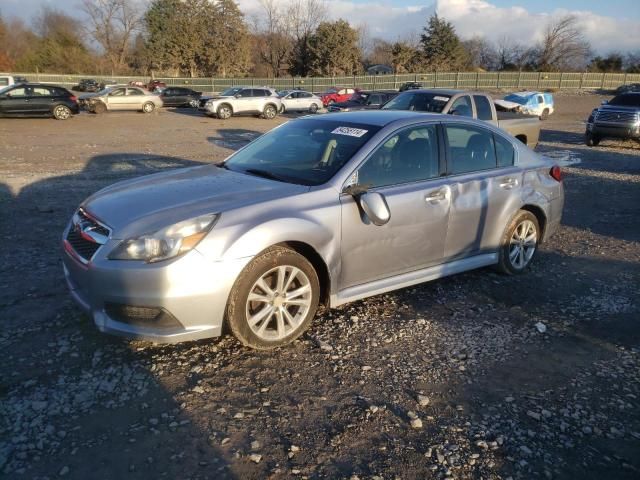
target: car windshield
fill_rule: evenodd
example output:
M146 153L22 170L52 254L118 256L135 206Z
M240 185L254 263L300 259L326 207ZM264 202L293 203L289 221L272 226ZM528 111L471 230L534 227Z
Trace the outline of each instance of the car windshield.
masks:
M231 170L285 182L311 186L323 184L333 177L380 128L376 126L337 121L331 121L312 119L304 119L291 121L260 137L233 155L223 165Z
M332 88L330 89L329 89L324 93L327 94L334 94L338 92L338 89Z
M242 87L233 87L223 91L221 94L221 96L233 96L237 93L242 90Z
M504 97L504 100L516 103L520 105L526 105L529 99L518 95L508 95Z
M399 95L391 100L382 107L383 110L403 110L420 111L434 113L441 113L443 109L451 97L440 93L408 92Z
M626 94L624 95L620 95L613 98L609 103L609 105L620 106L625 106L640 107L640 94Z
M277 92L278 97L282 98L288 95L288 94L292 92L288 90L285 90Z

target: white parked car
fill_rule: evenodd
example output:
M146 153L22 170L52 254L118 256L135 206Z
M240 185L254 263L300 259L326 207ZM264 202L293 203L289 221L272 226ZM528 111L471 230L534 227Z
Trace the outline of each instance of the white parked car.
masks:
M276 91L268 87L242 86L230 88L224 91L218 96L201 99L199 109L204 111L206 115L225 120L235 115L241 115L252 114L261 116L267 119L274 119L281 110L281 101Z
M285 90L278 93L279 96L282 103L281 113L287 111L307 111L313 113L315 113L323 107L322 100L321 98L309 92L300 90Z

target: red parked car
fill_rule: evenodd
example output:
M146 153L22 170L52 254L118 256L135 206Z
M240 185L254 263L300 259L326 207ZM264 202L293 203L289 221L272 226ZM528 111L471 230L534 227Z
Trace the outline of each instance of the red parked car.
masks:
M356 89L352 88L338 87L332 87L325 92L319 95L325 107L333 103L342 102L350 100L352 96L356 93Z
M151 80L147 86L147 91L148 89L151 93L157 89L163 89L167 87L166 83L159 80Z

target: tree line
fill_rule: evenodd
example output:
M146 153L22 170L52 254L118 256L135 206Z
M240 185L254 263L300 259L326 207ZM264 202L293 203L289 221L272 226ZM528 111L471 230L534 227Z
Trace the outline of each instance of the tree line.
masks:
M4 19L0 13L0 71L102 74L125 74L185 76L252 76L263 77L300 76L337 76L362 74L367 66L375 64L390 65L397 74L440 71L579 71L640 73L640 52L624 54L615 51L605 56L594 56L590 45L581 32L576 18L570 15L550 20L537 44L528 46L506 36L493 43L483 37L461 38L451 23L435 14L427 20L421 35L391 42L370 36L366 25L353 25L342 19L330 21L325 0L260 0L261 10L248 19L240 10L234 0L152 0L144 9L137 0L83 0L81 7L83 21L50 7L45 7L28 24L17 19Z

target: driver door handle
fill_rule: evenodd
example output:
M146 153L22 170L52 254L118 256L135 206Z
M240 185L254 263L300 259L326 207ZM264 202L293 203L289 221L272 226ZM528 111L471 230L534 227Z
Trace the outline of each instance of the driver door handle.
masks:
M426 202L431 203L433 204L438 203L447 199L447 190L443 188L440 189L432 192L426 195L425 200Z

